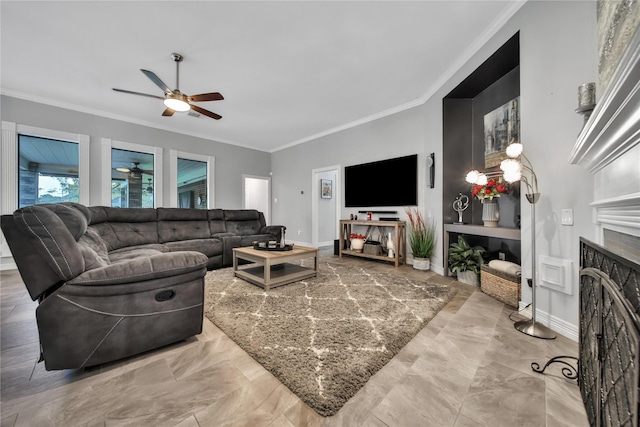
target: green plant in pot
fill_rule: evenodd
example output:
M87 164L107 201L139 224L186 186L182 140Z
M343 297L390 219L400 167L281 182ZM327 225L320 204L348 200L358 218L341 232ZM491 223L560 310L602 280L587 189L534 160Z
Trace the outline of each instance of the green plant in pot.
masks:
M485 251L484 247L478 246L471 247L461 234L457 242L450 245L449 254L449 269L457 274L458 281L474 286L478 286L478 276L480 272L480 268L484 261L482 255Z
M436 241L436 230L434 221L425 221L422 215L417 208L413 209L407 207L405 211L409 219L409 243L413 257L413 268L420 270L430 270L430 259L433 253Z

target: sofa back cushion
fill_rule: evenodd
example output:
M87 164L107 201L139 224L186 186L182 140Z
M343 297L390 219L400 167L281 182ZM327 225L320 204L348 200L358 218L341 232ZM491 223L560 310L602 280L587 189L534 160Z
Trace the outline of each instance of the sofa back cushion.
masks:
M75 235L79 234L82 229L86 230L86 218L79 211L69 207L57 206L39 206L35 205L23 208L15 211L13 215L16 225L22 234L22 240L15 243L39 255L41 262L45 263L57 276L59 281L67 281L81 274L85 269L84 259L78 246ZM37 265L26 266L32 269L37 268ZM43 289L38 289L37 294L42 293ZM36 295L29 290L32 298ZM49 287L57 283L49 283ZM58 211L62 217L57 214Z
M95 207L91 209L91 218L89 227L93 230L103 239L106 244L108 251L110 251L124 247L141 245L153 243L158 243L157 210L150 208L125 208Z
M227 232L224 214L224 210L220 209L211 209L207 211L207 218L209 222L210 231L212 236L221 233L225 233Z
M110 264L107 247L103 239L98 235L96 231L92 229L88 229L86 233L79 239L78 243L80 250L85 262L85 270L91 270L97 268L103 267Z
M166 208L158 208L158 235L160 243L188 240L209 238L211 235L209 224L207 219L208 215L206 210L192 209Z
M240 236L245 236L259 234L260 230L265 224L260 220L264 221L263 216L261 217L260 213L256 210L225 210L224 215L226 224L227 232L233 233Z

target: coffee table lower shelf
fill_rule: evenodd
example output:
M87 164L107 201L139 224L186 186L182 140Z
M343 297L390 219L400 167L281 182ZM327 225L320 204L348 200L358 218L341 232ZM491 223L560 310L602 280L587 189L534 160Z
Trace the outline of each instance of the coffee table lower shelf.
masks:
M257 250L251 247L233 248L233 268L235 276L262 287L266 290L279 286L316 276L318 271L319 257L319 252L317 248L310 248L296 245L291 251L267 251ZM309 258L313 258L312 266L308 267L292 263ZM240 259L252 263L245 266L240 266Z
M238 270L235 272L236 276L256 285L263 287L267 290L276 287L291 283L297 281L316 276L316 271L312 270L308 268L293 264L279 264L271 267L269 283L266 282L264 268L262 265Z

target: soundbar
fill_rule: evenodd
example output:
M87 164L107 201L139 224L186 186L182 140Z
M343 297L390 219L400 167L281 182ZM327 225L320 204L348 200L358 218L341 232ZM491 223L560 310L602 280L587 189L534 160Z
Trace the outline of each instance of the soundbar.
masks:
M399 217L380 217L379 220L382 221L399 221Z
M395 211L358 211L358 213L363 214L369 213L370 212L373 214L396 214L399 212Z

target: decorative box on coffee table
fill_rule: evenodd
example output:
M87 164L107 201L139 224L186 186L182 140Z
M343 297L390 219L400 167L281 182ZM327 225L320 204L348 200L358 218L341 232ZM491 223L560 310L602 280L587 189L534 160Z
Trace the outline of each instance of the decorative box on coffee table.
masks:
M521 297L521 276L507 273L494 269L486 265L481 265L481 290L486 294L512 307L517 308Z

